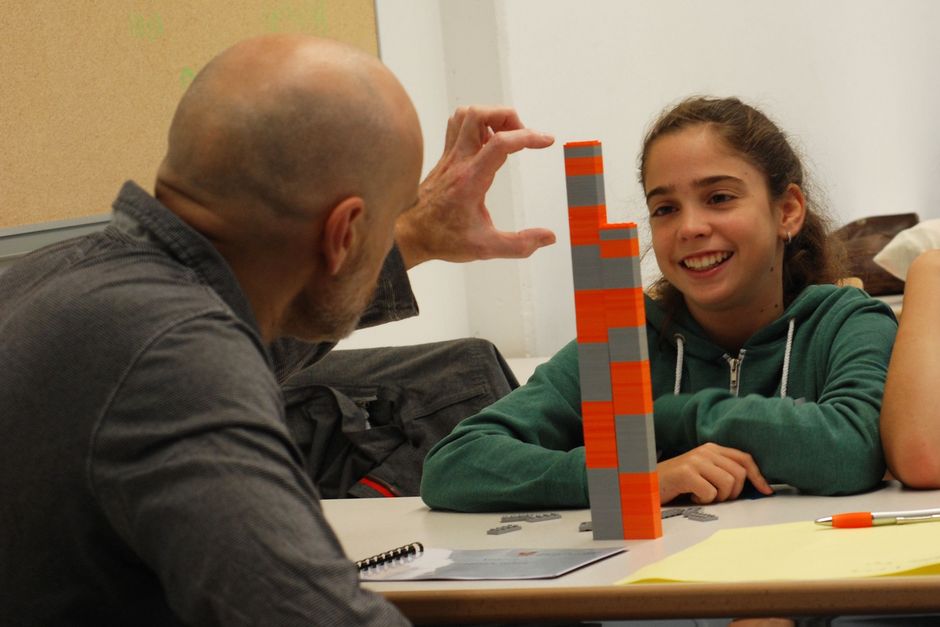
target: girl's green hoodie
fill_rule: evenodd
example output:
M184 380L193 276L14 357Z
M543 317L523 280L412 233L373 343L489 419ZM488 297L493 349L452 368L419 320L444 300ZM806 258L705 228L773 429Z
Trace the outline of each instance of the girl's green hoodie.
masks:
M657 448L664 460L710 442L750 452L768 482L789 484L809 493L831 495L859 492L876 486L886 471L879 436L878 422L886 371L898 323L887 306L855 288L819 285L806 288L778 319L753 335L737 355L730 355L710 341L701 327L683 310L661 334L666 314L657 302L646 298L646 312ZM424 466L421 496L430 507L469 511L588 506L576 342L571 342L535 371L528 383L464 422L430 451Z

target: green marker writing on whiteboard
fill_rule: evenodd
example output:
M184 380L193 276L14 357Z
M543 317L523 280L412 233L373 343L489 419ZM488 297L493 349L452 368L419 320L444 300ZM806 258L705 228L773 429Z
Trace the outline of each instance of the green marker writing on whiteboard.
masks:
M147 16L139 13L135 13L130 16L131 28L132 34L139 39L145 39L149 41L154 41L164 35L164 28L162 16L158 14Z
M298 1L292 2L282 2L265 13L264 18L267 30L271 32L288 32L292 31L307 32L313 34L323 34L327 29L326 9L324 0L314 0Z
M183 68L180 72L179 78L180 82L180 86L184 89L188 87L193 80L195 76L195 72L192 68L187 66Z

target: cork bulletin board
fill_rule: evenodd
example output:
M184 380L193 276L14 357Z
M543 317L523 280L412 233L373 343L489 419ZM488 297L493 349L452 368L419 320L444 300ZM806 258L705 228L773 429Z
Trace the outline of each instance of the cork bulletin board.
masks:
M166 146L166 133L177 102L196 73L217 53L242 38L268 33L307 33L341 40L374 54L378 53L374 0L7 0L0 16L0 229L85 219L107 213L122 182L131 178L150 191Z

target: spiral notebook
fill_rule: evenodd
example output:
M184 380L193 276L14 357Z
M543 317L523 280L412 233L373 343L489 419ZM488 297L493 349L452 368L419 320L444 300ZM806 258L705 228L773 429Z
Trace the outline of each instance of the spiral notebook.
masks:
M522 548L458 550L424 547L419 541L356 562L362 581L453 580L502 580L554 578L625 551L622 547L607 548L529 549Z

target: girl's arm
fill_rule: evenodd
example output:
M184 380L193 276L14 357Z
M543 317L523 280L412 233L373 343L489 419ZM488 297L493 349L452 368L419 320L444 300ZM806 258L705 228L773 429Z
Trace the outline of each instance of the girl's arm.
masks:
M573 341L546 363L538 367L528 383L459 425L429 452L423 469L421 496L430 507L463 511L494 511L530 508L563 507L587 507L588 503L578 378L577 349Z
M769 397L753 394L737 398L725 389L710 388L689 394L661 396L655 400L656 441L667 450L682 451L710 442L748 452L770 483L786 483L810 493L823 494L849 494L871 489L881 481L885 467L878 426L886 372L897 325L884 306L866 300L847 301L839 311L830 311L830 315L843 318L836 336L815 342L815 358L819 373L819 387L813 399Z
M528 383L459 425L430 451L423 469L421 496L430 507L463 511L494 511L530 508L588 507L576 344L572 342L536 371ZM751 456L740 450L708 443L658 464L661 500L665 503L682 494L691 494L696 502L707 503L737 498L748 478L761 492L770 493L770 489Z
M902 316L894 349L889 366L880 425L881 435L889 468L894 476L909 486L920 488L940 488L940 333L937 328L940 321L940 249L922 253L909 268L906 281Z

